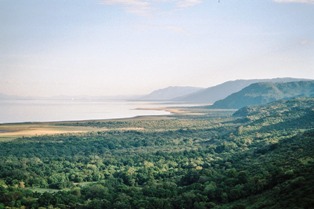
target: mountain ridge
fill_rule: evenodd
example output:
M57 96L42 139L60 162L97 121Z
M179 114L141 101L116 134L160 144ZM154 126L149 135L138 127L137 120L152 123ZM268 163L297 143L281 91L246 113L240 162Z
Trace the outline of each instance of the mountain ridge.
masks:
M150 93L149 94L138 98L138 100L151 101L168 101L173 99L177 97L187 95L198 91L204 89L200 87L184 86L170 86L165 88L155 90Z
M217 101L225 98L233 93L237 92L246 87L254 83L263 82L272 82L276 83L283 82L302 81L306 81L311 79L297 78L285 77L283 78L259 79L249 79L247 80L243 79L228 81L225 82L199 91L191 94L180 97L174 98L173 101L189 102L198 103L213 103Z
M267 104L267 103L275 101L282 99L287 99L299 97L314 97L314 81L296 81L298 82L276 83L266 82L256 83L252 84L237 92L230 95L224 99L215 102L210 108L217 109L239 109L246 106Z

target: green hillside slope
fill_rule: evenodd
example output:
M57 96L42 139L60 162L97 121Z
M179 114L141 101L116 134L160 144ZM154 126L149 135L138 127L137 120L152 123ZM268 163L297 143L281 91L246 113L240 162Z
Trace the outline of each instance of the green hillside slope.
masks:
M252 105L259 105L264 104L281 99L287 99L297 97L314 97L314 81L300 81L298 82L276 83L256 83L249 86L236 93L232 94L224 99L216 102L210 107L213 108L238 109L245 106Z

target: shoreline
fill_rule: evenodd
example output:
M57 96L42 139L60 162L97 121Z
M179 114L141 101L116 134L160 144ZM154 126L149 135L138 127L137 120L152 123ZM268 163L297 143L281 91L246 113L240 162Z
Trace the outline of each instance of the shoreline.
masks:
M0 142L6 141L10 141L22 137L29 137L46 135L67 134L71 134L84 133L96 131L108 131L112 129L106 128L102 128L83 126L76 126L71 124L78 123L98 122L121 121L144 120L154 120L171 119L171 117L177 114L181 114L184 113L177 108L162 108L135 108L141 110L149 110L164 111L170 114L152 115L139 115L130 117L112 118L104 119L70 120L53 121L33 122L22 122L4 123L0 123ZM118 130L138 130L138 128L121 128Z
M188 110L186 109L190 107L154 107L150 108L138 107L139 108L134 108L134 110L146 110L157 111L161 111L169 113L170 114L150 115L138 115L127 117L106 118L90 119L81 119L75 120L77 119L71 120L63 120L43 121L32 121L12 122L6 122L0 123L0 134L7 131L1 130L1 126L12 125L22 125L26 124L30 125L35 124L44 124L61 123L65 123L86 122L102 121L123 120L130 120L139 118L143 118L148 117L146 118L158 117L162 117L173 116L183 114L185 115L190 114L195 114L196 112L191 111L192 109Z
M112 128L104 126L90 125L87 123L95 123L118 122L128 122L144 120L171 120L177 117L186 116L199 116L206 115L211 112L213 112L213 110L208 109L200 107L195 108L183 107L155 107L151 108L135 108L141 110L151 110L168 112L170 114L150 115L140 115L129 117L113 118L103 119L63 120L59 121L37 122L6 123L0 123L0 142L15 140L15 139L23 137L28 137L48 135L67 134L81 134L90 132L105 131L118 130L116 131L133 130L144 130L138 127L128 126L130 127L120 127Z
M147 110L158 111L162 111L169 112L171 116L171 114L180 114L187 113L187 111L185 111L181 108L180 110L180 108L176 108L162 107L157 107L155 108L135 108L135 110Z
M6 132L3 130L1 130L1 126L12 125L22 125L43 124L61 123L65 123L84 122L105 121L122 120L127 120L145 117L151 118L152 117L162 117L174 115L179 113L183 113L185 111L178 110L181 108L175 108L168 109L170 108L159 107L161 108L136 108L133 110L145 110L162 111L167 112L170 114L166 114L154 115L155 114L149 115L136 115L128 117L129 116L123 117L104 118L86 119L61 120L43 121L32 121L12 122L0 122L0 133Z
M205 114L202 112L206 109L202 106L185 106L181 107L161 107L143 108L136 108L136 110L147 110L158 111L162 111L169 112L171 116L172 115L201 115Z

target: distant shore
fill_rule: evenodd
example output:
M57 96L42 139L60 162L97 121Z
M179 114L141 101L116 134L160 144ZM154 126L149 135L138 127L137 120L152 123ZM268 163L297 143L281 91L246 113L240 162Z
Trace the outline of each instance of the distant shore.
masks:
M160 111L164 111L168 112L172 114L185 114L188 112L182 108L173 108L163 107L159 107L157 108L136 108L136 110L149 110Z

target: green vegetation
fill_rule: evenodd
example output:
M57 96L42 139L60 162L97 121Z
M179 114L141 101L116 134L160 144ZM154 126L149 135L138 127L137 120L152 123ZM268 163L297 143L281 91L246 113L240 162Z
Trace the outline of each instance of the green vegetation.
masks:
M214 103L210 108L233 109L231 108L238 109L250 105L259 105L264 104L282 99L290 99L300 97L314 97L314 81L294 81L296 82L278 83L265 82L263 83L254 83L238 92L232 94L225 98Z
M301 98L287 101L279 101L262 106L250 107L241 109L232 116L228 113L220 114L209 112L203 115L185 115L171 116L161 119L139 119L75 122L59 124L65 126L82 126L106 128L109 130L85 133L21 138L8 142L0 142L0 208L19 208L23 206L27 208L133 208L254 208L312 208L314 203L314 99Z

